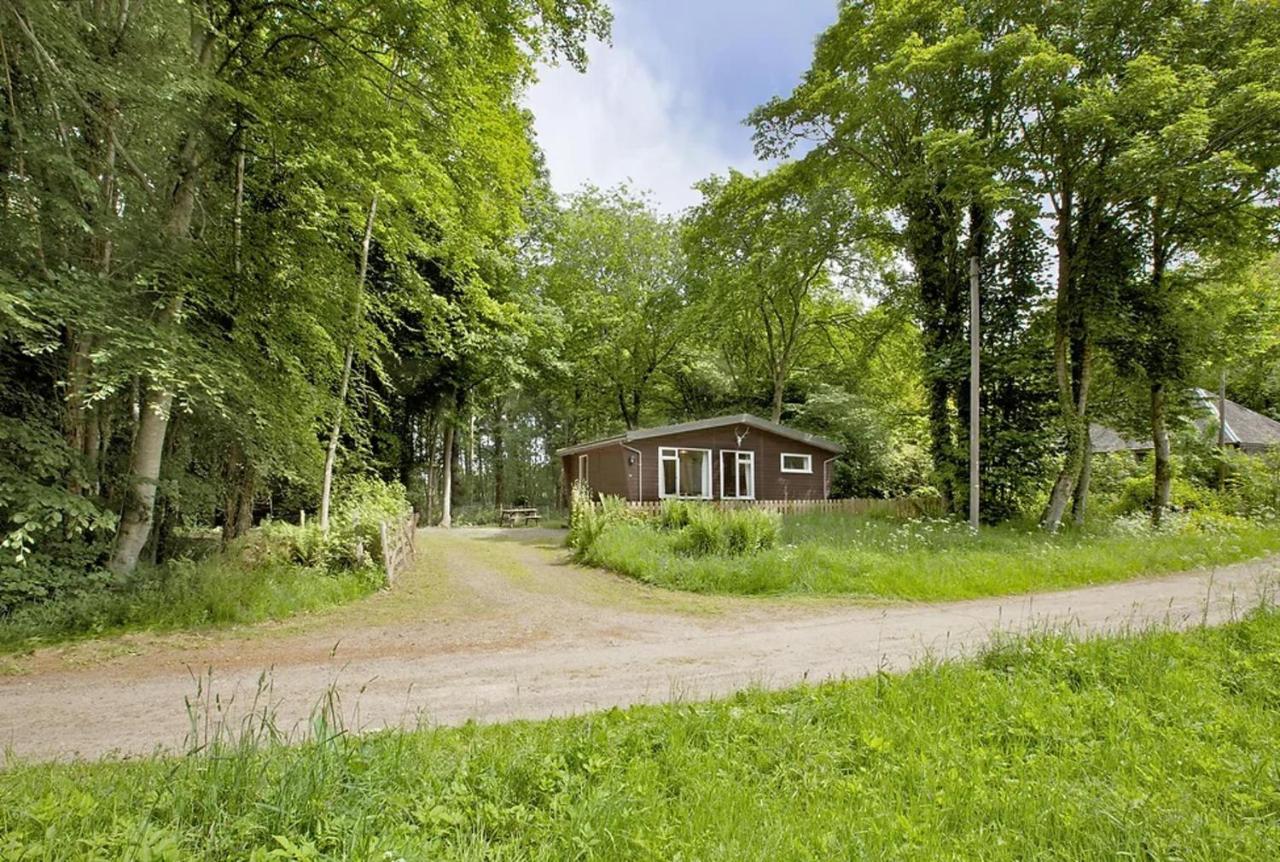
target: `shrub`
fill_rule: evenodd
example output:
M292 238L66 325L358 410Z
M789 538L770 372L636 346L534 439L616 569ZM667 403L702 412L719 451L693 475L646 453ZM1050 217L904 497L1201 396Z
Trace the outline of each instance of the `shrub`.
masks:
M1151 474L1137 476L1123 480L1120 492L1114 508L1116 515L1122 515L1150 511L1154 496L1154 482ZM1216 507L1216 501L1213 492L1197 486L1184 478L1175 475L1171 484L1170 505L1174 510L1188 511Z
M602 533L612 525L635 520L635 516L622 497L605 495L597 505L590 498L590 491L584 486L580 484L574 486L571 501L571 520L567 544L580 555L589 550Z
M38 425L0 416L0 615L22 606L98 588L108 577L100 571L116 520L115 515L93 501L68 489L69 483L85 481L81 460L59 435Z
M663 529L672 530L679 530L688 525L690 518L690 512L694 505L688 501L677 499L664 499L661 504L657 519L658 526Z
M1224 453L1224 457L1227 479L1224 504L1234 513L1246 517L1262 520L1273 520L1280 516L1280 449L1274 449L1263 454L1252 455L1236 452Z
M686 513L687 523L675 540L674 549L679 553L689 556L705 556L710 555L739 556L752 554L775 547L781 532L781 517L776 513L754 508L719 510L706 506L689 507Z

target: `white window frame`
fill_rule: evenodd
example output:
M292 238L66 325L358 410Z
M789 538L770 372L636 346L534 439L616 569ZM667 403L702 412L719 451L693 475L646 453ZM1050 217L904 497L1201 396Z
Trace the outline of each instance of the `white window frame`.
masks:
M781 452L780 457L779 468L781 473L800 474L813 474L813 469L812 462L814 457L810 454L787 452ZM804 467L799 469L787 467L787 458L799 458L804 459Z
M699 447L658 447L658 489L660 498L699 499L712 499L712 463L714 455L713 450ZM703 462L703 493L698 496L679 495L678 491L680 484L680 463L679 452L701 452L705 454ZM677 491L669 494L665 486L665 460L674 460L676 465L676 474L675 483Z
M721 449L719 453L720 485L720 499L755 500L755 450ZM742 460L746 460L749 465L749 493L731 498L726 496L726 476L724 466L724 457L727 453L734 455L733 462L733 470L735 490L739 490L737 486L738 469Z
M577 482L585 485L589 485L589 453L583 453L578 455L578 469Z

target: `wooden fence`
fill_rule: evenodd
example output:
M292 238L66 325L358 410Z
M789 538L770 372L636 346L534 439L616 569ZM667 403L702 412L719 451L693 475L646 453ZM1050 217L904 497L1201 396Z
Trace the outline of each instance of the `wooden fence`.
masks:
M382 521L380 525L380 548L387 586L391 587L400 569L413 560L416 552L416 536L418 525L418 514L415 511L397 523Z
M911 497L885 499L857 498L814 500L693 500L697 504L710 506L718 509L753 508L787 514L810 512L838 512L852 514L877 514L903 518L910 518L939 514L939 508L935 500ZM649 513L658 513L661 509L662 501L627 501L627 507Z

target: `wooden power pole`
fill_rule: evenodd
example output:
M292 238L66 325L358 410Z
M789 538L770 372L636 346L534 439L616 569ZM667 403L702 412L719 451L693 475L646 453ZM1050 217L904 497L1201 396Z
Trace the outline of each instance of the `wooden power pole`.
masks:
M980 511L980 486L979 471L980 427L980 261L977 256L971 256L970 261L970 379L969 406L969 520L971 528L976 531L979 527Z

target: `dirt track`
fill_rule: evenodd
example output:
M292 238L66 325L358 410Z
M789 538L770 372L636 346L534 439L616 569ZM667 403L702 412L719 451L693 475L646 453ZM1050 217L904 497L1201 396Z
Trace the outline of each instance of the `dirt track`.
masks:
M569 565L557 545L563 534L547 530L423 532L419 567L405 576L394 592L305 619L203 635L132 636L45 650L9 663L0 679L0 748L23 760L140 753L183 746L191 727L185 700L198 698L197 714L235 726L249 709L266 673L271 692L264 698L284 731L302 727L330 686L338 693L349 726L368 729L400 725L543 717L630 704L719 695L750 685L770 687L906 667L926 655L952 658L988 641L995 631L1066 625L1088 633L1157 624L1181 627L1227 620L1273 594L1280 577L1280 558L1152 579L1046 594L941 604L868 606L825 600L759 600L693 596L652 589L619 577Z

